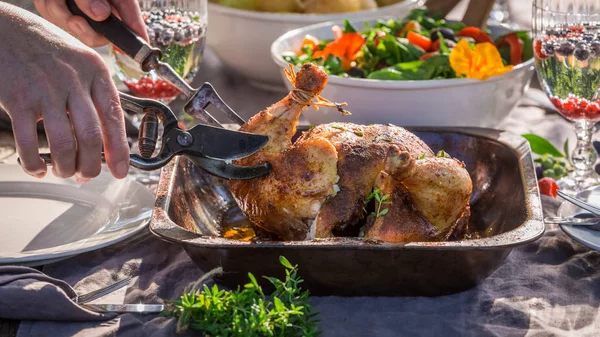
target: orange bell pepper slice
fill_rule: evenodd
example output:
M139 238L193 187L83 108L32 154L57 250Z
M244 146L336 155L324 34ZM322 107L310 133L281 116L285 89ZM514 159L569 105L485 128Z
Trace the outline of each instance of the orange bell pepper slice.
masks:
M428 38L412 31L409 31L407 35L407 39L411 44L416 45L420 47L425 51L429 50L432 45L432 41Z
M310 46L311 50L314 52L318 50L319 48L319 43L320 41L315 37L311 35L307 34L304 38L303 40L301 49L300 54L302 54L302 49L306 46Z
M510 49L511 65L519 65L522 61L522 43L515 32L504 36L497 44L498 47L504 45L509 45Z
M318 51L313 54L313 58L322 58L326 59L329 55L333 55L340 58L345 58L351 61L356 59L357 54L365 43L364 39L360 33L354 32L352 33L347 33L343 34L341 38L330 43L322 50Z
M458 34L455 35L458 37L469 37L474 39L477 44L485 42L489 42L493 44L494 43L490 36L486 33L478 28L470 26L471 27L466 27L461 30Z

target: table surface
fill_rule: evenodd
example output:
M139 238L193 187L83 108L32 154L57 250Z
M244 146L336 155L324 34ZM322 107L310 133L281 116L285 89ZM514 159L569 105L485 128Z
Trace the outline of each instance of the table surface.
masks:
M211 51L207 50L204 61L194 83L200 83L208 81L213 84L225 101L245 119L281 98L281 94L262 91L251 87L242 79L226 72L219 60ZM500 127L516 133L522 133L534 131L541 126L546 125L541 129L546 130L540 135L553 139L561 140L568 136L573 143L574 137L568 122L558 115L534 106L524 106L534 103L531 101L524 101ZM19 322L14 321L0 320L0 336L16 336ZM0 142L5 141L11 137L5 133L0 133ZM182 105L182 101L175 101L172 105L175 110L179 109ZM540 97L544 95L534 89L530 91ZM534 78L531 87L537 87L537 82ZM13 156L8 162L14 162L17 158ZM99 50L105 53L105 48ZM524 6L521 2L518 6Z

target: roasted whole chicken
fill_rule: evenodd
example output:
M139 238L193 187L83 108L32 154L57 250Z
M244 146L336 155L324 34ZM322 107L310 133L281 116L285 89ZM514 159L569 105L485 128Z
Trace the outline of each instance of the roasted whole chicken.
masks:
M253 224L285 240L302 240L340 236L359 236L391 242L442 241L464 228L470 214L469 205L472 183L464 164L443 152L436 154L417 136L400 127L389 125L358 125L347 123L336 123L319 125L303 133L297 140L293 141L302 111L308 107L333 107L345 114L341 104L329 102L320 96L328 80L327 74L314 64L304 64L296 74L292 68L285 73L295 87L285 98L257 114L241 127L242 131L270 136L268 145L252 156L236 161L240 165L254 165L266 162L272 164L272 172L267 176L251 180L229 182L230 189L240 208Z

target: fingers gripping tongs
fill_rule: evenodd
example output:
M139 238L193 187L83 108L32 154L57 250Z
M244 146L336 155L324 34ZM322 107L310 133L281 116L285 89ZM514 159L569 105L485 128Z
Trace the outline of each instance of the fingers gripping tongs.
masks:
M139 132L140 155L131 154L131 166L146 170L153 170L165 166L175 155L183 155L208 172L221 178L241 180L254 178L267 174L270 170L268 163L252 167L232 165L229 161L249 156L261 149L269 141L267 136L224 129L220 123L204 109L212 103L236 124L241 125L246 122L224 102L208 82L196 90L191 87L167 64L160 61L162 55L160 50L153 48L140 37L127 28L122 21L113 15L101 22L96 22L83 13L77 6L74 0L67 0L67 6L73 14L84 17L95 31L102 35L138 63L143 71L147 72L153 70L162 78L179 89L188 100L184 108L185 112L205 124L198 124L187 131L179 128L176 116L167 105L155 100L138 98L120 93L121 105L125 111L138 114L144 113ZM158 142L159 122L163 124L162 145L158 154L152 157ZM46 155L44 159L50 162L50 158Z

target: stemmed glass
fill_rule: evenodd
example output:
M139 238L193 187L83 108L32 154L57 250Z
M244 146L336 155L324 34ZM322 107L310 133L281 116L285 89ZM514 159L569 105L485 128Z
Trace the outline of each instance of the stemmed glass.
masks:
M574 170L567 176L558 181L559 187L566 192L575 193L600 184L600 180L593 167L597 159L597 154L592 145L591 138L595 122L600 121L600 99L599 95L600 75L600 0L534 0L532 21L534 37L534 51L537 71L542 87L558 111L565 117L574 122L577 144L571 155L571 160Z
M190 84L193 79L199 67L205 46L207 22L207 0L138 0L146 26L151 46L161 49L163 55L162 60L167 63L182 77ZM133 96L155 99L168 103L174 100L180 92L175 87L163 80L153 71L144 73L136 62L114 46L110 46L110 54L118 77L127 87ZM145 184L150 185L157 183L159 178L159 170L152 172L148 172L132 168L129 176ZM133 126L139 127L143 115L132 117ZM133 144L132 150L137 149L137 144Z
M138 0L146 26L150 44L154 47L159 49L163 52L162 60L167 63L182 77L188 82L192 81L199 67L205 46L207 22L206 0ZM115 47L111 47L111 55L119 78L135 96L160 100L167 103L176 98L179 93L175 87L163 80L153 71L145 74L136 62Z

